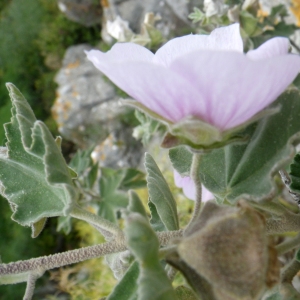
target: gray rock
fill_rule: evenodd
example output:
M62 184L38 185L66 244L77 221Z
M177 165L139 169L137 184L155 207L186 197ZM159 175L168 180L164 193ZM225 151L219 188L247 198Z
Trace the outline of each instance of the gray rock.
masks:
M81 24L88 27L101 23L102 12L102 8L99 1L91 0L58 0L58 5L60 10L71 20Z
M84 50L90 50L92 46L86 45L71 46L66 52L62 67L56 76L55 80L58 84L57 97L53 106L52 111L54 118L58 125L60 133L67 139L72 141L80 147L86 147L103 141L113 129L115 125L119 123L119 118L127 109L119 103L119 99L112 84L87 60Z
M146 14L152 12L161 18L156 24L156 28L160 30L163 34L163 36L167 38L173 35L179 34L185 28L193 26L187 16L192 12L194 6L202 7L203 3L203 0L193 0L189 1L185 0L108 0L110 5L105 11L106 18L112 22L118 15L124 20L128 21L131 29L136 33L140 32L142 23Z
M52 108L54 118L58 125L60 133L64 138L73 142L80 148L85 148L98 145L93 154L93 158L99 160L101 166L116 168L123 167L137 167L140 163L143 153L143 148L140 142L139 142L132 137L132 127L124 125L122 119L133 116L132 110L126 107L121 104L113 86L94 66L91 62L87 60L84 50L90 50L92 46L86 45L71 46L66 52L62 66L55 79L58 84L57 97Z

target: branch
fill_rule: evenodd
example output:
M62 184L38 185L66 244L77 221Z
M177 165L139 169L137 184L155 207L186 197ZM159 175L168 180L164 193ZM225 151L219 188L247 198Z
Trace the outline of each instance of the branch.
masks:
M300 247L300 234L297 235L297 236L291 239L285 241L276 246L276 249L278 256L282 255L287 252L295 248Z
M52 255L21 261L14 262L6 264L0 264L0 276L3 275L19 274L27 272L40 272L44 270L48 270L80 262L86 260L100 257L106 255L124 251L127 250L125 239L123 234L121 239L119 237L118 241L114 241L78 249ZM177 231L161 232L157 233L158 238L161 246L168 245L171 240L175 238L180 238L182 235L182 229Z
M123 235L122 231L118 226L111 222L95 214L91 213L88 211L78 206L74 206L71 212L70 211L70 216L87 222L93 226L102 233L105 237L109 237L109 238L113 236L116 237L121 236Z

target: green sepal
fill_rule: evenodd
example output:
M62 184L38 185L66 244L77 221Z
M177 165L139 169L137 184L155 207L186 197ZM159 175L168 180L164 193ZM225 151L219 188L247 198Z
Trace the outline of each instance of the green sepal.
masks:
M24 97L16 87L11 84L7 84L13 106L11 122L5 125L5 131L8 142L6 143L7 148L1 148L0 153L0 192L9 202L13 210L12 219L24 226L30 226L44 218L56 216L63 216L67 215L78 196L70 175L69 170L62 155L60 148L44 123L36 120L33 112Z
M137 213L130 213L125 219L125 235L128 247L138 261L140 271L138 279L138 300L173 300L177 299L175 293L164 269L159 260L159 242L157 237L146 218Z
M167 230L179 230L179 224L176 203L168 185L157 165L152 157L149 153L145 153L145 166L147 174L147 183L149 196L149 200L155 207L158 215Z

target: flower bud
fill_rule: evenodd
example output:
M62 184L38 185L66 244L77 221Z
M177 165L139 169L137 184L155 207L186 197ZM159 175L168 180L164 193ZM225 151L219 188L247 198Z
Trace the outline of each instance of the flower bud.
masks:
M193 230L178 246L178 252L181 258L185 262L212 285L216 299L258 299L266 288L275 283L279 277L279 270L274 247L270 246L269 240L266 234L266 229L264 217L258 212L247 205L246 202L240 202L238 207L232 208L219 206L209 201L205 206L201 215L199 221L203 226L194 225Z

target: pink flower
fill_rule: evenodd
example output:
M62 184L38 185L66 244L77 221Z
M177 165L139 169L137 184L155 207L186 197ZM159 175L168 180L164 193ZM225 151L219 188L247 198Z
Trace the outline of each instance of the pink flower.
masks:
M239 30L239 24L234 24L229 26L216 29L209 35L188 35L171 40L163 46L154 54L145 48L134 43L117 43L106 53L94 49L86 53L88 58L102 72L129 95L152 111L170 121L175 123L189 116L198 118L222 131L228 130L241 124L248 120L275 100L295 78L300 70L300 59L298 55L288 54L289 44L288 39L279 37L271 39L255 50L250 51L246 54L243 53L243 44Z
M183 177L176 171L174 171L174 181L176 186L180 188L182 188L184 195L191 200L195 200L196 198L196 192L194 183L191 177L187 176ZM202 202L208 201L209 200L214 199L214 198L213 194L202 185Z

